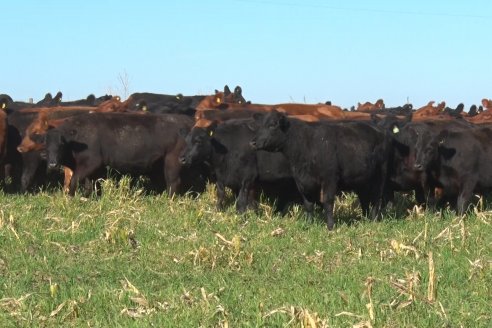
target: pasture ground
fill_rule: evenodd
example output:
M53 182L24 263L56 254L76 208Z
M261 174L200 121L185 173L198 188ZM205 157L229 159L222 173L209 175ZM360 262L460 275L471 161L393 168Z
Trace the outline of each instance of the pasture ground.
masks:
M269 206L261 204L259 211L237 216L232 205L224 212L216 212L213 186L197 199L190 196L171 199L166 195L144 195L138 185L132 188L126 177L119 182L103 181L103 196L87 199L77 196L72 199L57 191L43 191L35 195L9 195L0 193L0 327L70 326L99 327L393 327L492 327L492 211L481 208L461 219L448 210L441 213L406 209L409 203L404 197L379 223L356 219L360 214L354 196L348 195L337 200L336 215L339 221L334 232L328 232L323 221L306 218L301 207L295 206L284 216L273 214Z

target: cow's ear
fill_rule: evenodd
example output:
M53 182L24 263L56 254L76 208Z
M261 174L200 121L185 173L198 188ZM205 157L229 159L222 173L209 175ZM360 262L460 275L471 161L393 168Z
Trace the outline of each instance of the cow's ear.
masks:
M279 121L279 125L282 130L285 131L289 128L290 124L290 123L287 117L283 114L280 117Z
M187 138L186 137L188 134L189 133L189 129L185 128L180 128L178 132L178 135L183 138Z
M225 85L224 88L224 96L227 96L231 94L231 91L229 87L227 86L229 85Z
M234 90L234 93L236 96L241 95L242 95L242 89L239 85L237 86L236 86Z
M443 146L445 145L441 145L438 147L438 151L441 156L445 159L448 160L452 158L456 153L456 149L454 148L450 148Z
M487 108L489 105L489 100L484 98L481 102L483 107Z
M456 111L458 113L459 113L463 112L464 108L464 104L462 103L461 103L457 106Z
M215 90L215 94L218 94L219 92L216 88Z
M446 103L447 102L443 101L439 104L438 104L437 108L439 111L443 111L445 109Z
M442 130L435 138L435 140L439 145L443 145L445 142L449 134L449 132L446 128L445 130Z

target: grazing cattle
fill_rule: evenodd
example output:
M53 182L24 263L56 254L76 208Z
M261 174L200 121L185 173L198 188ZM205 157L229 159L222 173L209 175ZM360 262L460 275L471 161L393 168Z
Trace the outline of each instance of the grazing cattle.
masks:
M438 134L423 136L421 138L428 138L425 146L418 149L416 160L416 165L422 166L427 165L434 165L436 178L443 189L444 196L451 200L451 204L456 208L457 212L461 215L468 209L473 193L484 193L492 190L492 167L489 165L492 161L492 145L490 141L492 138L492 129L488 127L458 131L452 131L445 129Z
M378 99L374 104L370 102L365 102L364 104L358 103L357 110L358 111L372 111L384 109L385 107L383 99Z
M369 206L373 206L371 217L379 215L382 197L387 177L387 166L389 150L389 141L386 135L376 127L366 122L329 122L307 123L294 119L290 119L282 113L274 111L265 115L254 115L259 127L251 144L255 149L271 151L279 151L284 154L289 162L293 176L303 198L305 207L308 212L313 212L313 202L321 202L325 211L327 227L331 230L334 226L333 211L333 205L337 191L349 190L354 192L358 195L364 214L369 214Z
M185 144L184 139L179 136L180 129L189 130L193 124L193 119L182 115L142 115L130 113L92 113L68 118L64 123L57 127L48 131L46 135L46 146L48 167L52 168L61 165L69 167L73 172L68 194L73 196L80 180L86 178L93 179L99 177L106 166L114 169L124 174L146 174L150 176L153 183L158 187L167 186L167 190L171 194L182 191L182 166L178 159L179 155Z
M288 163L284 155L280 153L271 153L264 151L256 151L250 147L249 142L254 136L254 130L255 121L251 119L232 119L217 126L216 122L211 122L207 125L202 123L200 127L195 126L186 137L186 146L180 157L180 161L186 165L204 162L210 163L216 181L217 207L221 210L225 204L225 188L231 188L237 197L236 208L238 212L242 212L255 203L255 191L259 189L265 192L266 196L277 200L277 209L282 210L289 203L301 200L290 171Z
M388 171L390 177L386 196L390 201L394 191L415 191L415 197L418 204L426 204L426 197L430 197L428 201L432 207L434 203L433 190L437 187L433 172L433 167L430 165L419 164L416 160L416 154L425 144L428 139L421 137L426 135L433 136L446 128L454 131L465 130L473 128L473 125L463 120L432 120L428 118L426 121L410 122L410 116L405 120L395 119L397 118L389 116L381 120L377 120L377 124L387 131L391 137L392 143L392 153Z

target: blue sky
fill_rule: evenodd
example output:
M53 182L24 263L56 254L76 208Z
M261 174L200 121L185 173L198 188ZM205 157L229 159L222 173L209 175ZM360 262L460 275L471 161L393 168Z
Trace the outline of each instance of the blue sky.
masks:
M122 93L118 75L128 74L130 92L182 93L187 95L212 93L226 84L242 86L245 98L258 103L300 102L314 103L328 100L345 107L383 97L387 106L404 104L408 98L417 108L432 100L444 100L452 107L463 101L467 107L485 97L492 98L492 38L492 0L419 0L331 1L314 0L144 1L89 0L81 1L51 0L16 0L3 2L0 23L2 38L0 93L7 93L17 100L40 99L47 92L55 93L61 89L65 100L84 98L89 94Z

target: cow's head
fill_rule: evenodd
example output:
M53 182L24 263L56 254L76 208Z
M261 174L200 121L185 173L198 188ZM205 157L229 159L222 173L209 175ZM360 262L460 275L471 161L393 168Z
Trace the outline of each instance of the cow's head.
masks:
M290 126L290 122L285 114L275 111L273 111L267 114L255 113L253 116L257 125L255 138L249 143L252 147L259 150L274 151L279 151L285 143L287 139L287 132Z
M181 130L180 135L185 136L186 146L181 153L179 159L180 163L188 166L200 162L205 162L209 160L213 150L213 143L216 142L213 137L217 126L217 122L209 122L209 124L195 125L187 135L187 131Z
M414 169L417 171L424 171L430 167L434 162L438 161L440 153L449 153L449 152L445 145L446 138L448 135L448 130L442 130L439 134L432 136L432 132L428 130L425 130L417 132L417 140L415 146L416 153L415 154L415 158Z
M48 121L48 111L40 111L36 120L35 120L27 127L25 135L21 142L17 148L20 153L24 153L32 151L40 150L44 149L45 137L47 132L50 127Z
M50 130L46 134L46 146L47 164L49 169L53 169L61 165L62 155L67 144L66 140L59 129L55 128Z

